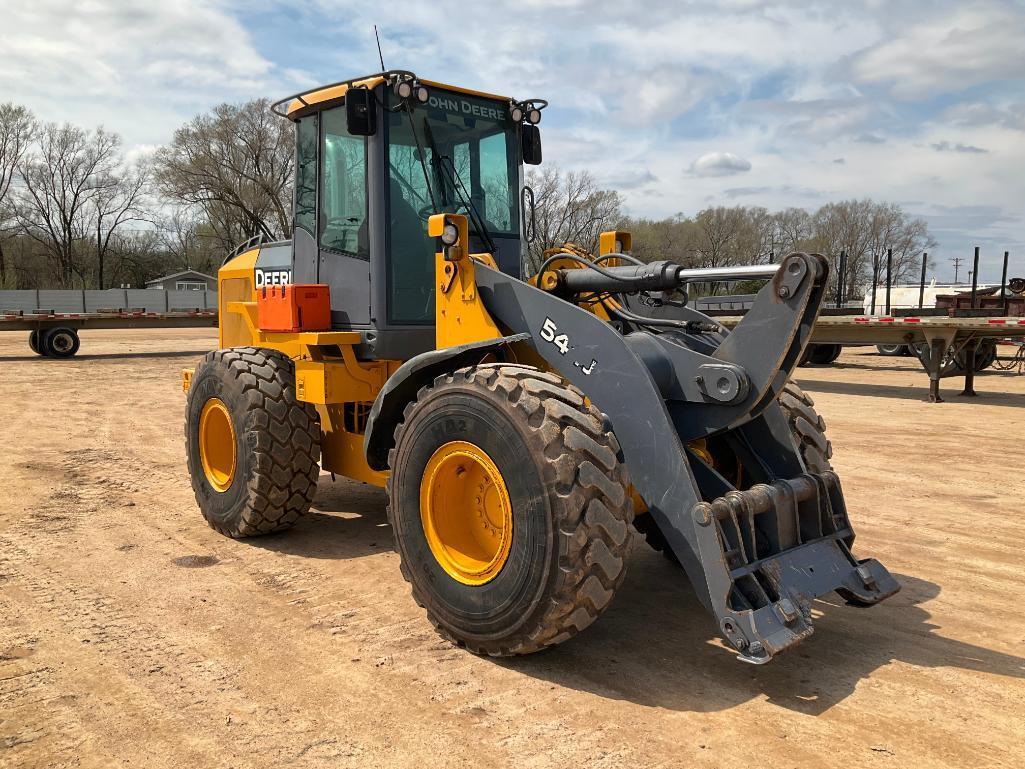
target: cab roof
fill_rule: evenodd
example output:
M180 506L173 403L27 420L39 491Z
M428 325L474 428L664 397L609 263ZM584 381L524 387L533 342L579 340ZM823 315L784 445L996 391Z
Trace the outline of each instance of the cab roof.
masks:
M509 97L418 78L413 72L402 70L391 70L325 85L289 96L273 104L271 108L274 113L280 116L289 118L298 117L296 113L303 112L317 104L336 100L342 98L350 88L374 88L383 83L391 82L397 79L410 78L429 88L437 88L478 97L503 101L511 101Z

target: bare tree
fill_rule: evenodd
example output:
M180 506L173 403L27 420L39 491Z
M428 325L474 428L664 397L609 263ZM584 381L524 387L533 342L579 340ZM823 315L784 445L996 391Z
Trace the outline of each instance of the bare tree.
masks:
M36 122L32 114L27 108L7 102L0 105L0 288L7 285L7 265L4 250L4 235L10 228L10 224L13 218L9 196L19 166L35 135L36 129Z
M600 232L614 228L619 219L621 202L617 192L599 189L593 178L587 171L562 173L554 165L541 171L530 170L526 181L534 189L536 236L528 248L532 265L528 266L529 272L539 269L545 249L558 247L569 241L595 253Z
M781 256L796 250L819 252L835 258L843 250L847 255L846 280L847 298L854 297L871 282L874 266L879 279L883 281L887 250L893 251L893 280L899 280L921 267L920 253L936 245L923 219L909 216L899 205L866 200L849 200L825 205L813 213L795 207L772 213L761 207L715 207L702 210L692 220L680 214L661 220L624 220L620 226L634 234L634 254L645 260L670 259L688 266L712 266L779 261Z
M923 219L908 216L899 205L863 199L842 201L825 205L814 214L814 235L812 239L816 250L835 256L842 251L846 253L845 286L844 300L858 297L874 276L879 280L884 279L885 262L887 250L892 249L894 253L893 281L903 279L920 264L919 253L936 245Z
M686 266L691 266L697 263L697 243L700 236L696 223L680 212L663 220L643 219L624 219L617 227L631 233L633 242L633 255L644 261L670 260Z
M153 229L147 228L120 232L111 238L108 251L108 270L111 277L111 286L128 285L143 286L150 278L168 273L168 253L164 250L159 233Z
M93 285L93 262L101 285L104 281L104 263L113 239L126 224L144 220L144 195L148 174L144 167L126 169L120 150L121 137L102 128L90 131L68 124L46 124L40 129L37 149L24 155L18 169L22 187L13 201L14 218L20 232L35 242L51 263L57 284L67 287Z
M812 215L807 211L800 208L791 207L772 214L772 236L771 255L774 261L779 261L780 257L799 250L807 250L808 244L814 235Z
M172 269L187 270L195 270L206 273L211 273L218 263L216 251L218 247L219 241L213 229L205 219L201 210L194 207L178 206L159 221L159 238L161 246L166 255L168 264Z
M292 124L275 116L269 110L269 99L260 99L241 104L221 104L208 114L200 115L176 131L170 144L158 151L156 158L156 180L162 193L178 203L200 207L226 251L245 237L261 233L270 238L287 237L291 231L291 210L294 161L294 137Z
M119 138L101 128L92 133L72 125L46 124L41 131L38 150L26 156L19 168L24 185L23 193L15 203L15 214L21 231L37 242L55 265L55 271L61 286L72 287L76 275L84 281L81 259L83 241L91 230L88 212L94 203L102 178L112 171L118 156Z
M113 168L104 169L102 176L97 180L96 193L90 202L90 210L86 214L92 217L95 236L95 248L97 271L97 288L105 288L105 264L115 236L125 224L151 221L147 206L147 194L151 172L145 163L138 163L135 167L127 169Z

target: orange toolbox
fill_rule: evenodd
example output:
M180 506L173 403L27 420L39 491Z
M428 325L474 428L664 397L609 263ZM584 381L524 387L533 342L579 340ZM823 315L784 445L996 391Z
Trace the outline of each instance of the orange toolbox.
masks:
M321 331L331 330L331 321L329 287L324 284L287 284L264 286L258 289L257 302L259 328L264 331L279 332Z

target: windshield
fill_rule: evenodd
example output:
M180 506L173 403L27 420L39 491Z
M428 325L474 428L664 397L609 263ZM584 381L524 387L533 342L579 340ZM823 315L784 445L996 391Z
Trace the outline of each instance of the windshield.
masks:
M434 213L434 202L442 212L467 213L466 197L478 212L492 235L518 236L517 173L515 128L503 103L464 95L433 91L426 105L416 104L412 112L412 128L409 114L403 110L389 114L389 150L392 179L408 202L427 214ZM429 175L426 180L417 150L418 141L422 147Z
M519 173L517 136L506 103L433 89L426 104L415 104L411 112L402 109L387 113L389 174L391 319L400 322L422 322L433 320L433 266L434 243L427 235L427 218L437 212L465 214L469 218L470 232L486 242L495 237L519 237L518 195ZM477 223L478 216L486 232L483 236Z

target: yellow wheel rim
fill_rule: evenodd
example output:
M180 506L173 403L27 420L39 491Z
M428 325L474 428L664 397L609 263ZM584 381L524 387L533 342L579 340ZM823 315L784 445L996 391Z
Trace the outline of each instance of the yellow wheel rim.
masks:
M495 578L505 565L510 551L512 536L512 509L506 485L496 465L482 449L468 442L454 441L445 444L436 450L427 464L420 487L420 506L422 522L427 541L435 558L449 576L462 584L481 585Z
M199 423L199 448L201 461L207 482L218 492L225 492L232 484L236 469L236 437L229 412L224 402L217 398L211 398L204 404Z

